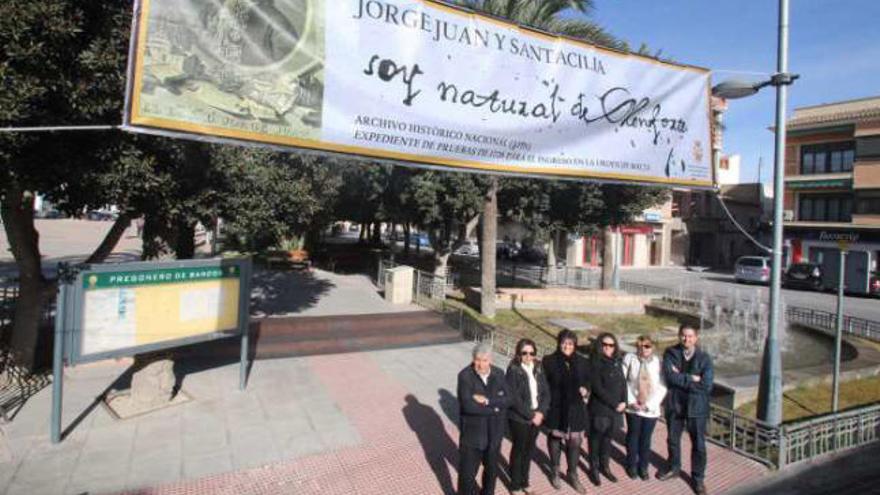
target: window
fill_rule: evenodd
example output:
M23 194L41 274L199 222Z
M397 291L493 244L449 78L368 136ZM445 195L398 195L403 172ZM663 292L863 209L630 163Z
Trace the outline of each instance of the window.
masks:
M827 143L812 145L806 145L801 147L801 174L816 174L850 172L853 168L853 164L855 156L855 144L851 141L843 142Z
M673 191L672 199L671 212L671 216L674 218L680 218L682 215L682 204L684 200L684 194L680 191Z
M813 218L813 202L812 198L808 197L801 197L800 202L799 220L807 221Z
M802 174L813 174L815 169L814 168L814 155L811 153L804 153L802 160Z
M853 203L852 197L845 195L823 194L802 194L799 198L799 215L798 220L803 221L851 222Z
M827 198L823 196L818 196L814 198L814 203L813 212L814 220L827 220L826 212L826 208Z
M880 214L880 197L863 197L858 199L857 204L857 209L856 213L861 214Z
M857 154L859 158L876 158L880 157L880 137L876 136L871 136L867 137L860 137L857 141L856 148Z
M827 203L827 207L826 214L827 218L831 219L835 219L839 218L840 214L841 202L839 201L829 200Z
M741 266L758 267L765 267L765 262L762 258L752 257L742 257L735 263Z
M830 155L830 172L837 173L841 172L842 168L843 155L843 151L837 150L839 151L832 151Z

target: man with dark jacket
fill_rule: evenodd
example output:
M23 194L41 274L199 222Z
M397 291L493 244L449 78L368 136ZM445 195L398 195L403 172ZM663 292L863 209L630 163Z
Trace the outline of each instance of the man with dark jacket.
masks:
M680 343L667 349L664 354L662 371L668 390L665 402L665 414L668 432L669 469L656 475L659 480L667 480L679 476L681 465L681 437L683 430L687 429L692 445L691 466L694 491L699 495L707 494L704 482L707 461L705 437L710 409L710 396L713 384L714 370L711 357L697 346L699 335L697 328L683 323L679 330Z
M458 375L457 384L457 395L459 403L460 435L459 447L460 453L460 463L458 473L458 495L471 495L477 492L475 476L482 461L484 467L480 495L494 495L497 476L497 465L500 452L500 446L505 433L507 409L510 401L508 388L503 371L492 365L492 349L484 344L478 344L472 352L473 362L462 370Z

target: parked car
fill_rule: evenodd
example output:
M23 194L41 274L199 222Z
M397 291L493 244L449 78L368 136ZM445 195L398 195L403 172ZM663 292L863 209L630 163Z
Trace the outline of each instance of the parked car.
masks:
M735 262L734 275L735 281L739 283L768 283L770 278L770 258L757 256L745 256L740 258Z
M86 217L88 220L97 221L111 221L115 220L116 216L115 214L109 211L103 210L91 210L87 212Z
M468 256L478 256L480 252L479 248L479 244L474 240L468 240L458 248L455 252L456 254Z
M514 243L505 241L496 241L496 257L503 259L514 259L518 255L519 251L518 247Z
M50 209L38 213L36 216L37 218L50 219L56 219L65 218L65 215L57 209Z
M787 288L804 289L820 291L824 290L823 281L823 270L820 265L813 263L795 263L790 266L783 276L783 286Z
M515 259L520 262L543 264L545 261L547 256L544 250L538 246L530 245L524 245L519 251L516 256Z

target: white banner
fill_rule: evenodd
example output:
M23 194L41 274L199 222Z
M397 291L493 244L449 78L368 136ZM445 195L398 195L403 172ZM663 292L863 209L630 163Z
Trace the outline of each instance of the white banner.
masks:
M674 184L698 187L712 186L709 71L606 50L578 41L551 36L425 0L142 0L132 59L127 124L132 130L177 132L362 155L428 165L509 173Z

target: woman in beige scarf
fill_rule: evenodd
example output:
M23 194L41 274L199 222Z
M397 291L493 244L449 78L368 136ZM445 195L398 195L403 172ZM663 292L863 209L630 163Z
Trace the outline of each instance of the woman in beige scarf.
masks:
M627 448L626 473L632 479L639 477L643 480L648 480L648 459L653 431L660 414L660 406L666 394L666 387L662 379L660 359L654 354L654 342L650 336L642 335L637 338L637 353L626 355L623 360L624 373L627 384L627 402L626 413L627 429L626 442Z

